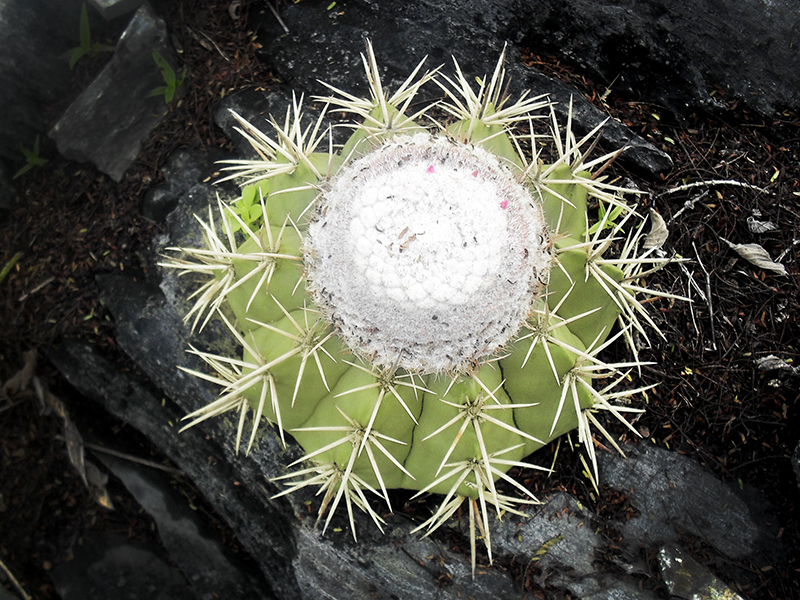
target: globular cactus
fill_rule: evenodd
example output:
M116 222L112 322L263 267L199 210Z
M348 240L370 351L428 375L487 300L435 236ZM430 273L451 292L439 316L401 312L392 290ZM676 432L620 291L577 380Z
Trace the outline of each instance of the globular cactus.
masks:
M664 256L641 250L643 220L624 199L625 192L599 176L615 153L587 160L596 143L597 129L579 141L568 126L563 133L547 99L523 97L508 106L503 99L503 56L492 76L474 91L457 66L454 79L435 72L419 75L423 63L391 96L383 89L371 46L363 58L372 97L363 99L335 89L320 102L354 114L359 120L346 144L335 152L323 115L311 126L301 127L301 101L290 106L283 126L273 121L271 137L236 116L241 130L263 160L232 162L233 177L244 178L242 198L202 223L207 247L183 250L164 265L208 275L187 318L203 324L212 316L223 321L243 348L239 356L218 356L195 350L218 374L196 373L223 386L217 401L187 416L191 425L227 411L239 412L238 449L248 413L254 413L248 451L264 421L291 435L306 451L301 469L282 478L287 493L312 485L325 492L319 512L327 524L343 500L353 525L353 505L368 513L380 528L383 520L370 505L370 494L390 503L389 489L402 488L444 495L441 507L418 529L433 532L466 501L470 511L473 563L476 524L490 551L489 510L518 512L514 504L535 501L530 491L506 474L512 466L533 466L522 459L560 435L576 429L596 472L591 424L606 434L594 413L603 409L620 418L632 408L614 403L642 390L618 385L639 364L632 338L656 327L637 297L657 293L642 286L641 275L664 264ZM631 362L608 364L599 357L602 350L621 335L635 352ZM440 86L445 98L410 115L409 110L420 87L431 80ZM549 135L535 133L541 119L550 127ZM550 163L541 160L542 149L551 153ZM589 212L599 215L590 227Z

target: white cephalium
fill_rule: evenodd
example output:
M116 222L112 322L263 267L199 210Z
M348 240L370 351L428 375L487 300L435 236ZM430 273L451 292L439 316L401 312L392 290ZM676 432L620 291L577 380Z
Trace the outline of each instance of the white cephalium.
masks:
M546 280L551 259L548 236L541 208L493 155L481 149L455 145L445 137L422 134L396 137L341 171L323 197L309 229L306 256L308 286L314 300L350 347L358 350L369 362L427 373L458 372L492 354L509 342L527 319L531 304Z
M522 514L514 505L537 502L529 490L508 473L510 469L541 469L524 457L567 431L576 431L591 464L589 476L597 480L595 431L619 449L598 415L603 410L635 430L623 417L638 410L630 400L649 388L628 383L641 366L635 346L657 327L640 298L677 297L647 288L645 278L669 261L662 252L641 251L644 221L625 197L628 192L604 173L619 151L593 158L602 124L579 139L572 133L571 112L563 128L547 99L522 96L515 102L506 101L503 54L491 76L472 86L456 63L454 76L422 71L424 60L394 93L385 88L370 44L363 59L370 91L365 99L330 86L318 119L303 127L302 98L293 101L282 124L271 119L269 135L234 115L261 160L228 162L228 169L245 187L242 200L201 222L205 249L175 249L162 266L204 276L187 317L195 327L216 318L230 330L242 354L224 357L193 349L214 373L191 371L222 388L217 401L188 415L189 426L231 410L238 414L236 448L240 446L247 416L254 418L246 449L253 448L259 426L265 421L290 434L303 446L306 467L275 480L288 485L279 496L313 486L323 496L317 521L326 515L323 532L342 500L355 538L354 506L367 513L380 529L385 521L373 504L381 500L391 512L390 489L398 487L444 496L440 506L418 529L431 534L467 502L474 572L476 538L482 537L491 555L490 514ZM324 116L329 105L359 119L344 147L335 148ZM626 340L634 353L632 361L607 363L603 351L619 340ZM428 81L445 97L431 104L420 101L420 91ZM257 199L260 211L243 211L244 198ZM550 131L535 133L543 120Z

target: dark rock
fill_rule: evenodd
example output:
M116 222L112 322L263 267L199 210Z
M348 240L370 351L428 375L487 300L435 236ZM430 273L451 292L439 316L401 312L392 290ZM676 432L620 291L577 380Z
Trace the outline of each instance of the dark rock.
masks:
M282 7L281 20L290 32L285 32L276 19L266 12L260 36L262 57L272 65L275 73L299 93L323 95L329 93L321 81L351 93L367 93L360 55L364 50L365 36L372 40L384 84L389 88L398 88L425 55L429 69L445 64L445 72L452 74L452 58L456 59L468 79L491 74L507 38L512 43L530 29L515 13L520 10L516 3L509 0L493 3L489 8L484 2L470 2L456 7L449 3L431 1L381 4L365 0L348 3L346 10L327 10L325 2L311 1ZM523 65L519 47L511 45L506 68L509 79L509 94L515 98L528 89L532 96L549 95L564 123L571 104L573 118L579 132L587 132L607 117L572 88ZM610 150L630 146L621 158L637 169L655 175L673 167L669 156L632 132L612 119L603 130L603 140ZM440 97L441 91L432 85L427 93L429 98Z
M166 217L177 205L179 196L167 182L166 184L157 186L148 190L142 203L142 215L147 218L158 223L162 223Z
M288 33L268 11L264 15L269 28L263 37L265 57L274 59L277 72L297 87L313 90L317 78L341 87L352 64L357 64L362 35L370 35L383 62L394 76L403 77L417 57L428 54L433 65L448 63L453 53L466 73L485 74L506 41L535 54L552 55L578 68L627 98L665 105L679 113L718 106L720 98L715 86L765 117L772 117L780 108L800 108L800 55L796 33L800 27L800 12L795 1L715 0L676 4L659 0L623 0L611 3L580 0L529 2L522 0L501 0L488 4L475 0L456 4L434 0L385 4L370 0L350 1L342 10L321 0L282 7L280 15ZM513 82L513 87L534 87L524 79Z
M173 190L182 194L197 183L210 180L216 170L215 161L219 159L213 156L213 150L205 151L178 150L171 155L166 163L162 168L164 178Z
M731 558L741 558L755 554L760 536L767 535L762 525L754 521L747 503L730 486L723 483L693 461L676 453L649 446L640 446L632 449L629 460L612 454L604 455L602 462L602 480L606 485L626 493L630 502L640 513L625 523L624 532L626 538L639 541L648 547L657 547L666 542L677 542L682 534L688 533L704 540L718 551Z
M123 483L139 504L155 521L160 539L169 554L185 576L198 598L235 599L246 597L269 598L271 594L251 578L239 564L225 551L217 534L209 529L196 512L190 509L185 498L172 488L169 476L108 455L97 456Z
M104 19L110 20L138 9L145 0L88 0L91 5L99 12Z
M90 161L115 181L119 181L127 169L138 156L142 143L168 111L163 96L148 97L153 90L164 84L163 77L153 58L153 52L157 51L174 66L175 62L167 37L166 24L145 4L135 14L119 41L113 58L98 76L71 105L48 135L55 140L59 151L64 157L80 161Z
M256 160L260 158L251 145L238 130L240 126L232 114L235 113L260 130L270 135L274 132L273 122L283 128L288 110L293 110L295 102L302 107L301 125L304 129L318 120L321 110L322 104L305 98L300 90L296 93L282 89L272 90L267 92L249 89L226 96L214 113L214 122L236 146L236 159ZM334 144L343 144L351 132L344 128L334 128L333 133Z
M737 100L766 118L774 117L783 107L795 110L800 106L800 53L799 49L800 11L797 1L725 0L704 0L688 3L678 3L661 0L620 0L610 3L585 0L531 3L516 1L516 15L528 30L518 42L536 53L556 55L579 67L593 77L630 98L638 98L666 106L680 113L699 108L714 109L723 100Z
M724 577L727 583L759 585L751 570L740 568L743 563L766 569L787 564L788 555L780 537L780 525L762 494L746 486L742 489L721 481L692 459L678 453L643 444L624 448L629 458L623 458L615 454L604 454L601 459L600 477L603 483L625 495L631 507L639 513L615 528L624 538L623 545L629 554L635 555L643 548L671 547L688 539L700 540L719 577Z
M0 222L4 219L6 215L13 207L16 194L15 188L8 173L6 166L5 161L0 160Z
M282 90L266 92L252 89L246 89L232 94L224 98L214 113L214 122L233 143L236 148L236 159L256 160L259 158L252 146L237 130L240 126L232 114L234 112L257 128L267 133L274 131L270 122L273 118L278 123L283 124L283 120L287 107L291 106L292 100L292 94Z
M564 126L571 114L577 134L585 134L605 121L601 133L601 140L609 150L625 149L618 159L639 172L653 176L669 171L673 166L672 160L664 151L660 150L622 124L610 118L573 89L558 81L523 66L520 62L516 62L507 69L513 78L523 81L523 85L537 94L546 94L555 104L555 109L560 118L561 125Z
M304 598L379 598L384 599L405 598L426 599L495 598L506 600L522 600L526 595L515 586L507 574L499 570L480 569L480 575L472 580L470 564L463 556L450 551L447 545L430 539L420 539L419 534L409 534L412 524L391 517L386 535L376 532L372 523L361 523L358 544L353 544L348 531L332 536L333 541L325 542L319 532L309 527L302 527L298 530L297 545L298 554L294 564Z
M214 419L180 434L170 424L178 421L185 410L168 403L163 407L159 396L123 374L85 342L67 341L48 357L76 390L103 404L107 410L146 434L193 482L234 531L239 541L247 548L280 600L330 598L384 598L455 599L461 597L519 599L524 597L502 571L491 571L472 581L469 561L433 540L409 534L414 524L390 515L386 535L381 535L365 517L357 513L358 543L354 543L340 515L332 528L323 538L311 521L305 501L314 499L311 493L288 499L270 499L278 489L267 479L283 473L284 466L300 454L295 446L284 451L275 432L263 434L249 457L237 456L232 446L235 424L231 418ZM137 283L105 282L105 288L117 287L114 293L129 298L135 308L131 315L138 314L147 295L136 291ZM199 407L205 399L193 398L192 392L205 387L201 382L179 393L182 383L179 379L168 393ZM146 367L169 374L175 370L160 356L152 356ZM144 310L153 318L157 301ZM173 337L175 332L162 328L161 335ZM158 323L165 326L164 311ZM142 340L151 351L154 346Z
M191 591L179 570L169 565L156 548L135 541L118 534L105 534L89 533L83 536L83 543L74 548L74 558L53 570L51 577L56 591L62 600L106 600L113 598L120 600L196 600L200 598Z
M22 159L19 143L31 148L36 135L45 131L48 108L58 102L71 87L72 77L65 54L70 48L76 46L82 0L3 0L0 14L0 112L3 116L3 125L0 129L0 155L14 160Z
M264 488L263 476L250 461L236 461L234 471L229 460L220 460L228 453L223 446L230 446L230 440L222 439L222 446L199 428L193 428L179 434L177 425L186 412L171 401L164 402L161 393L121 372L90 345L84 342L68 340L47 356L78 392L102 405L108 412L139 430L195 483L223 519L233 526L238 538L258 561L275 594L282 599L300 598L291 569L291 561L295 554L291 532L286 523L286 509L280 510L281 504L269 502L270 491ZM117 289L120 294L132 293L131 299L140 311L150 294L158 294L157 289L149 288L144 284L119 279ZM199 403L209 399L208 392L188 378L186 396L199 393ZM165 375L180 373L160 357L154 357L154 363L162 363ZM182 385L179 378L175 387Z
M142 207L142 214L147 218L160 223L165 222L167 215L175 209L181 196L186 193L196 184L209 181L213 178L218 178L220 166L216 162L229 157L221 152L214 149L189 151L185 150L178 150L171 155L162 169L165 183L149 190L146 195Z
M672 596L679 598L691 598L695 600L714 600L718 599L733 600L742 600L742 598L719 580L706 568L676 545L670 543L659 550L658 558L664 583Z
M494 551L498 554L513 555L519 564L535 564L536 568L531 577L540 588L565 589L580 599L650 600L656 597L650 592L642 589L634 579L608 572L598 567L596 562L598 553L606 544L598 530L596 516L569 494L561 493L549 499L543 507L529 511L529 519L506 519L492 522L492 539Z
M792 456L792 463L795 474L797 479L798 485L800 488L800 443L799 441L796 447Z

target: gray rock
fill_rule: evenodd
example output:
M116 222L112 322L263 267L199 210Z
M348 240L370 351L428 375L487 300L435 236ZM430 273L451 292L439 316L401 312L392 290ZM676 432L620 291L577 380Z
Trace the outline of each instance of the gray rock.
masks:
M213 149L192 151L186 150L178 150L171 155L162 169L165 183L149 190L146 195L142 205L142 214L147 218L160 223L165 222L167 215L175 209L182 195L188 192L194 185L211 180L214 176L218 177L220 166L216 162L228 157ZM231 188L220 187L218 190L226 194Z
M0 6L0 112L3 116L3 124L0 130L0 156L18 161L22 159L19 143L31 148L36 135L45 131L47 114L50 107L58 103L70 89L73 77L64 54L77 44L79 18L82 0L1 0Z
M565 123L571 103L576 130L586 132L606 119L606 115L586 100L574 89L523 65L516 41L521 41L529 28L516 14L522 10L517 2L506 0L488 6L482 2L461 3L457 9L451 4L429 0L420 2L384 4L363 0L349 3L345 11L326 10L326 4L318 1L299 3L282 7L281 20L290 32L285 32L271 13L266 13L259 40L262 45L261 55L281 78L300 94L329 94L321 81L352 93L366 93L360 54L364 51L364 36L371 38L385 86L398 88L424 56L428 56L428 68L445 65L445 70L452 75L453 56L469 79L491 73L507 39L511 42L507 64L510 97L515 98L528 89L532 96L547 95L554 101L561 120ZM620 158L635 168L653 175L669 170L673 165L669 156L612 119L603 129L602 138L610 149L629 148ZM442 91L432 85L427 93L428 98L438 98Z
M704 540L725 556L735 559L752 556L759 545L759 538L766 534L764 526L753 520L750 509L743 499L728 484L724 484L692 460L677 453L645 445L631 448L630 458L625 459L615 454L602 455L600 475L603 483L626 494L630 503L641 513L623 524L621 531L626 539L640 543L647 547L657 547L667 542L678 542L683 534L688 533Z
M617 600L651 600L655 597L647 590L642 591L635 580L610 572L597 565L597 552L606 545L598 530L598 517L568 494L562 493L549 499L543 506L530 511L530 519L506 519L492 523L492 539L494 551L498 554L509 554L515 556L518 563L536 567L532 579L543 588L563 589L584 600L597 600L613 598Z
M195 427L179 434L177 424L186 412L157 390L123 373L87 343L68 340L47 356L78 392L99 403L111 414L146 434L149 440L197 485L222 518L234 528L238 538L257 560L275 594L283 600L300 597L290 564L295 551L292 539L293 535L286 521L287 507L285 503L269 502L270 491L266 489L263 477L252 461L220 461L226 454L225 446L230 446L230 440L222 440L222 446L205 431ZM149 297L158 298L158 288L148 287L146 283L120 279L113 285L121 295L129 294L138 315ZM187 378L187 396L195 392L207 400L207 392ZM165 373L177 373L160 357L154 357L154 363L162 362ZM146 309L151 315L157 310L160 303L157 299ZM180 386L182 382L179 378L175 386Z
M700 108L713 110L721 105L721 100L736 100L769 120L784 108L800 108L800 56L797 33L800 28L800 5L794 0L703 0L681 3L658 0L619 0L609 3L584 0L551 1L533 4L518 0L516 17L525 24L522 43L536 53L555 54L629 98L642 98L684 113Z
M6 166L5 161L0 160L0 222L4 219L7 213L13 208L16 192L15 188L9 175Z
M145 0L88 0L91 5L101 14L104 19L110 20L138 9Z
M233 143L236 148L236 158L251 160L258 160L258 155L247 140L236 129L240 126L231 112L234 112L254 126L265 132L269 133L274 130L270 122L273 119L281 125L287 108L292 104L292 97L291 93L281 90L267 92L253 89L246 89L232 94L223 99L214 113L214 122Z
M667 544L659 550L658 559L662 574L662 578L672 596L680 598L690 598L694 600L743 600L741 597L720 581L713 574L675 544Z
M369 0L349 2L343 11L323 0L281 7L282 25L266 10L264 19L272 26L263 37L265 57L273 57L280 74L298 80L295 85L312 89L316 77L337 84L356 59L362 34L371 35L382 56L391 59L390 69L400 75L407 73L408 62L429 53L434 66L448 61L453 52L467 72L486 73L486 61L494 60L506 40L518 48L527 48L535 54L552 55L579 68L626 97L667 106L680 113L718 106L720 99L715 86L767 118L783 108L800 108L800 55L796 33L800 27L800 12L796 1L706 0L690 3L672 3L661 0L622 0L610 3L585 0L548 0L532 3L525 0L501 0L488 4L477 0L455 4L430 0L387 4ZM306 83L301 83L295 69L306 71ZM529 82L516 80L514 87L527 87Z
M106 600L113 598L120 600L194 600L198 598L190 589L179 570L169 565L154 547L131 540L126 540L124 536L117 534L105 534L89 533L83 536L83 543L75 547L74 558L53 570L51 577L56 591L63 600Z
M542 507L532 511L529 519L509 519L493 523L492 538L495 552L523 556L534 560L542 573L536 582L543 586L552 572L568 567L575 578L580 579L594 572L595 551L603 544L593 525L594 516L570 495L563 493L553 497Z
M359 544L353 544L347 530L335 536L339 538L335 544L320 544L319 532L307 527L298 529L297 554L293 564L304 598L312 599L323 598L374 598L387 599L418 598L422 599L495 598L506 600L522 600L524 595L504 572L497 570L481 569L479 576L472 580L470 563L461 555L454 554L446 546L429 539L420 539L419 535L409 533L411 525L392 518L393 529L384 536L365 523L359 528Z
M171 48L167 41L166 24L145 4L135 14L119 41L113 58L98 76L71 105L49 133L50 137L55 140L59 151L66 158L81 161L90 161L115 181L119 181L138 155L143 142L166 114L167 107L162 96L149 97L150 92L164 84L163 77L153 58L153 52L157 51L175 66Z
M242 566L225 551L217 534L211 530L187 504L186 499L173 489L168 476L110 455L99 454L98 458L119 478L138 503L155 521L161 541L171 557L178 566L199 599L238 599L243 597L272 598L271 594L262 585L247 574Z

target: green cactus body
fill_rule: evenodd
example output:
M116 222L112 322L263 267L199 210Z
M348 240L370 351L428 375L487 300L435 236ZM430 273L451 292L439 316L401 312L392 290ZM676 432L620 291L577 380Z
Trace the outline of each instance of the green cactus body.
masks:
M514 498L497 487L534 497L505 474L537 449L573 429L594 458L589 426L601 408L621 416L613 401L633 393L613 390L638 363L606 364L598 355L609 341L642 330L637 294L644 290L637 278L641 264L659 268L667 259L635 256L642 227L621 228L641 220L625 201L620 190L591 175L614 155L587 162L582 147L590 144L554 127L549 146L554 156L550 164L539 161L539 135L516 133L515 126L550 105L543 99L522 99L508 107L499 96L503 80L502 57L490 82L474 93L459 70L456 81L430 73L408 81L389 98L381 87L370 46L365 63L373 99L361 100L342 94L319 99L355 114L361 121L340 152L320 152L322 116L313 129L300 130L300 104L296 101L282 128L274 123L276 142L240 119L243 131L265 160L233 163L234 174L246 178L240 203L260 207L259 218L241 219L231 207L219 207L227 244L215 233L213 220L204 226L211 250L181 249L185 256L165 266L215 273L190 315L220 315L243 345L240 357L213 357L199 353L220 372L221 400L188 416L193 423L226 410L240 411L238 446L246 413L255 414L253 432L266 421L291 434L306 452L307 467L285 476L289 492L311 484L327 491L319 514L332 514L341 500L367 511L379 527L382 520L369 505L367 493L389 501L387 489L402 488L445 495L442 507L421 528L431 532L465 500L487 525L486 506L513 511ZM412 97L426 81L436 81L445 92L444 109L454 120L440 132L426 130L426 112L406 116ZM625 208L618 223L607 221L590 233L587 210L596 201ZM622 243L624 257L609 258Z

